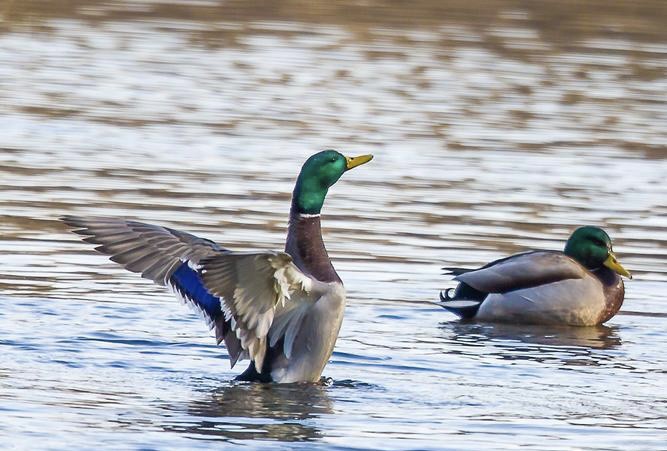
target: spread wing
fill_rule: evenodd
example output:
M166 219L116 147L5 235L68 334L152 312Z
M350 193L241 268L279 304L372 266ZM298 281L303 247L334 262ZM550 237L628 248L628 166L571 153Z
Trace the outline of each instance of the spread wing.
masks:
M203 257L227 251L212 241L195 236L188 233L160 226L116 218L64 216L60 219L73 228L73 232L85 236L82 241L99 245L95 249L99 252L110 256L110 260L120 264L131 272L141 273L141 276L163 286L168 285L170 277L184 261L198 262Z
M537 251L515 255L492 263L480 269L458 274L455 279L468 285L475 289L485 293L501 293L538 286L568 279L580 279L586 276L587 271L578 263L560 252L542 251Z
M326 285L305 275L294 265L290 256L283 252L267 252L257 253L234 253L218 254L202 259L198 266L204 284L210 293L222 299L226 317L233 319L232 325L243 348L254 362L257 371L261 372L267 348L284 339L284 354L289 359L294 340L300 328L301 321L309 309L326 289Z
M232 367L243 353L239 340L232 329L230 321L224 316L220 299L210 294L205 288L199 275L193 266L205 257L229 252L212 241L170 228L116 218L63 216L61 220L74 229L73 232L83 236L84 241L98 245L95 250L110 256L111 260L120 264L130 271L138 273L160 285L169 287L183 300L202 314L211 329L215 329L217 344L224 340L230 355Z

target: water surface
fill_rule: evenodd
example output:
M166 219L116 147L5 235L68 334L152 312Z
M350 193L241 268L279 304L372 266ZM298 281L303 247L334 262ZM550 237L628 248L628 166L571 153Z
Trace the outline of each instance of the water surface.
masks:
M0 252L4 265L0 280L0 434L5 448L208 449L220 442L251 448L322 449L482 449L499 446L538 449L658 449L667 438L667 347L665 290L667 286L667 40L664 2L640 1L632 8L597 2L540 2L540 8L513 1L387 3L277 2L261 7L211 1L184 5L159 0L140 2L6 2L0 6ZM282 248L291 190L300 165L311 153L330 146L349 154L375 153L374 162L348 174L331 190L324 209L324 239L349 293L346 319L323 386L268 386L235 384L224 347L217 347L201 320L167 293L99 256L55 220L61 214L123 216L184 229L238 250ZM560 249L573 227L596 223L608 229L622 263L633 272L622 312L601 328L546 328L463 324L434 304L439 289L452 286L441 266L473 266L528 248Z

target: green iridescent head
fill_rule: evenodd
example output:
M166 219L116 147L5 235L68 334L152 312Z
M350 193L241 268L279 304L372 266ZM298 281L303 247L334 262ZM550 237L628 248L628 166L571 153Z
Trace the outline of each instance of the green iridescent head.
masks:
M577 261L587 268L593 270L606 266L621 275L632 278L631 274L619 263L613 252L611 239L607 233L601 228L592 226L584 226L575 230L567 241L565 248L564 253Z
M347 157L334 150L325 150L310 157L304 164L298 177L293 196L293 205L298 213L305 214L319 214L328 190L346 171L370 161L373 157L372 155L365 155L354 157Z

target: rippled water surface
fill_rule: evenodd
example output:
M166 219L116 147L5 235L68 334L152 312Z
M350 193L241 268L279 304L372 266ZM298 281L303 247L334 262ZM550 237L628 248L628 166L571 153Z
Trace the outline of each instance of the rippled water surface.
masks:
M667 9L662 1L638 1L627 7L600 2L440 1L392 2L269 2L260 6L242 2L6 1L0 3L0 210L0 449L207 449L227 443L250 448L319 449L472 449L526 447L532 449L660 449L667 440L667 183ZM346 175L330 192L324 211L324 240L349 293L346 317L334 354L324 373L332 381L319 387L233 384L225 347L218 347L198 317L164 291L113 264L68 233L56 219L61 214L123 216L180 228L240 250L282 248L292 185L301 164L311 153L331 146L348 154L375 153L373 162ZM595 223L608 229L622 263L633 272L622 312L598 328L550 328L463 324L433 303L439 290L452 285L441 266L473 266L528 248L560 249L572 228Z

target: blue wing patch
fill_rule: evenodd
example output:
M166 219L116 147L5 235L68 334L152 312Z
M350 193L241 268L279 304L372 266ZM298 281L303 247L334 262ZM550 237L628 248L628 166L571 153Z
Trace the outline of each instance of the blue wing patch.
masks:
M218 345L224 340L230 357L231 366L234 367L239 358L245 357L240 341L236 336L234 331L231 327L231 320L227 320L223 312L221 298L214 296L207 291L198 272L190 267L189 262L183 262L169 278L167 282L171 287L184 301L197 308L206 319L210 328L215 330L215 334Z
M220 298L212 295L207 291L198 273L189 266L187 262L183 262L171 276L169 280L170 285L177 291L179 295L196 306L206 315L208 320L212 323L223 317Z

